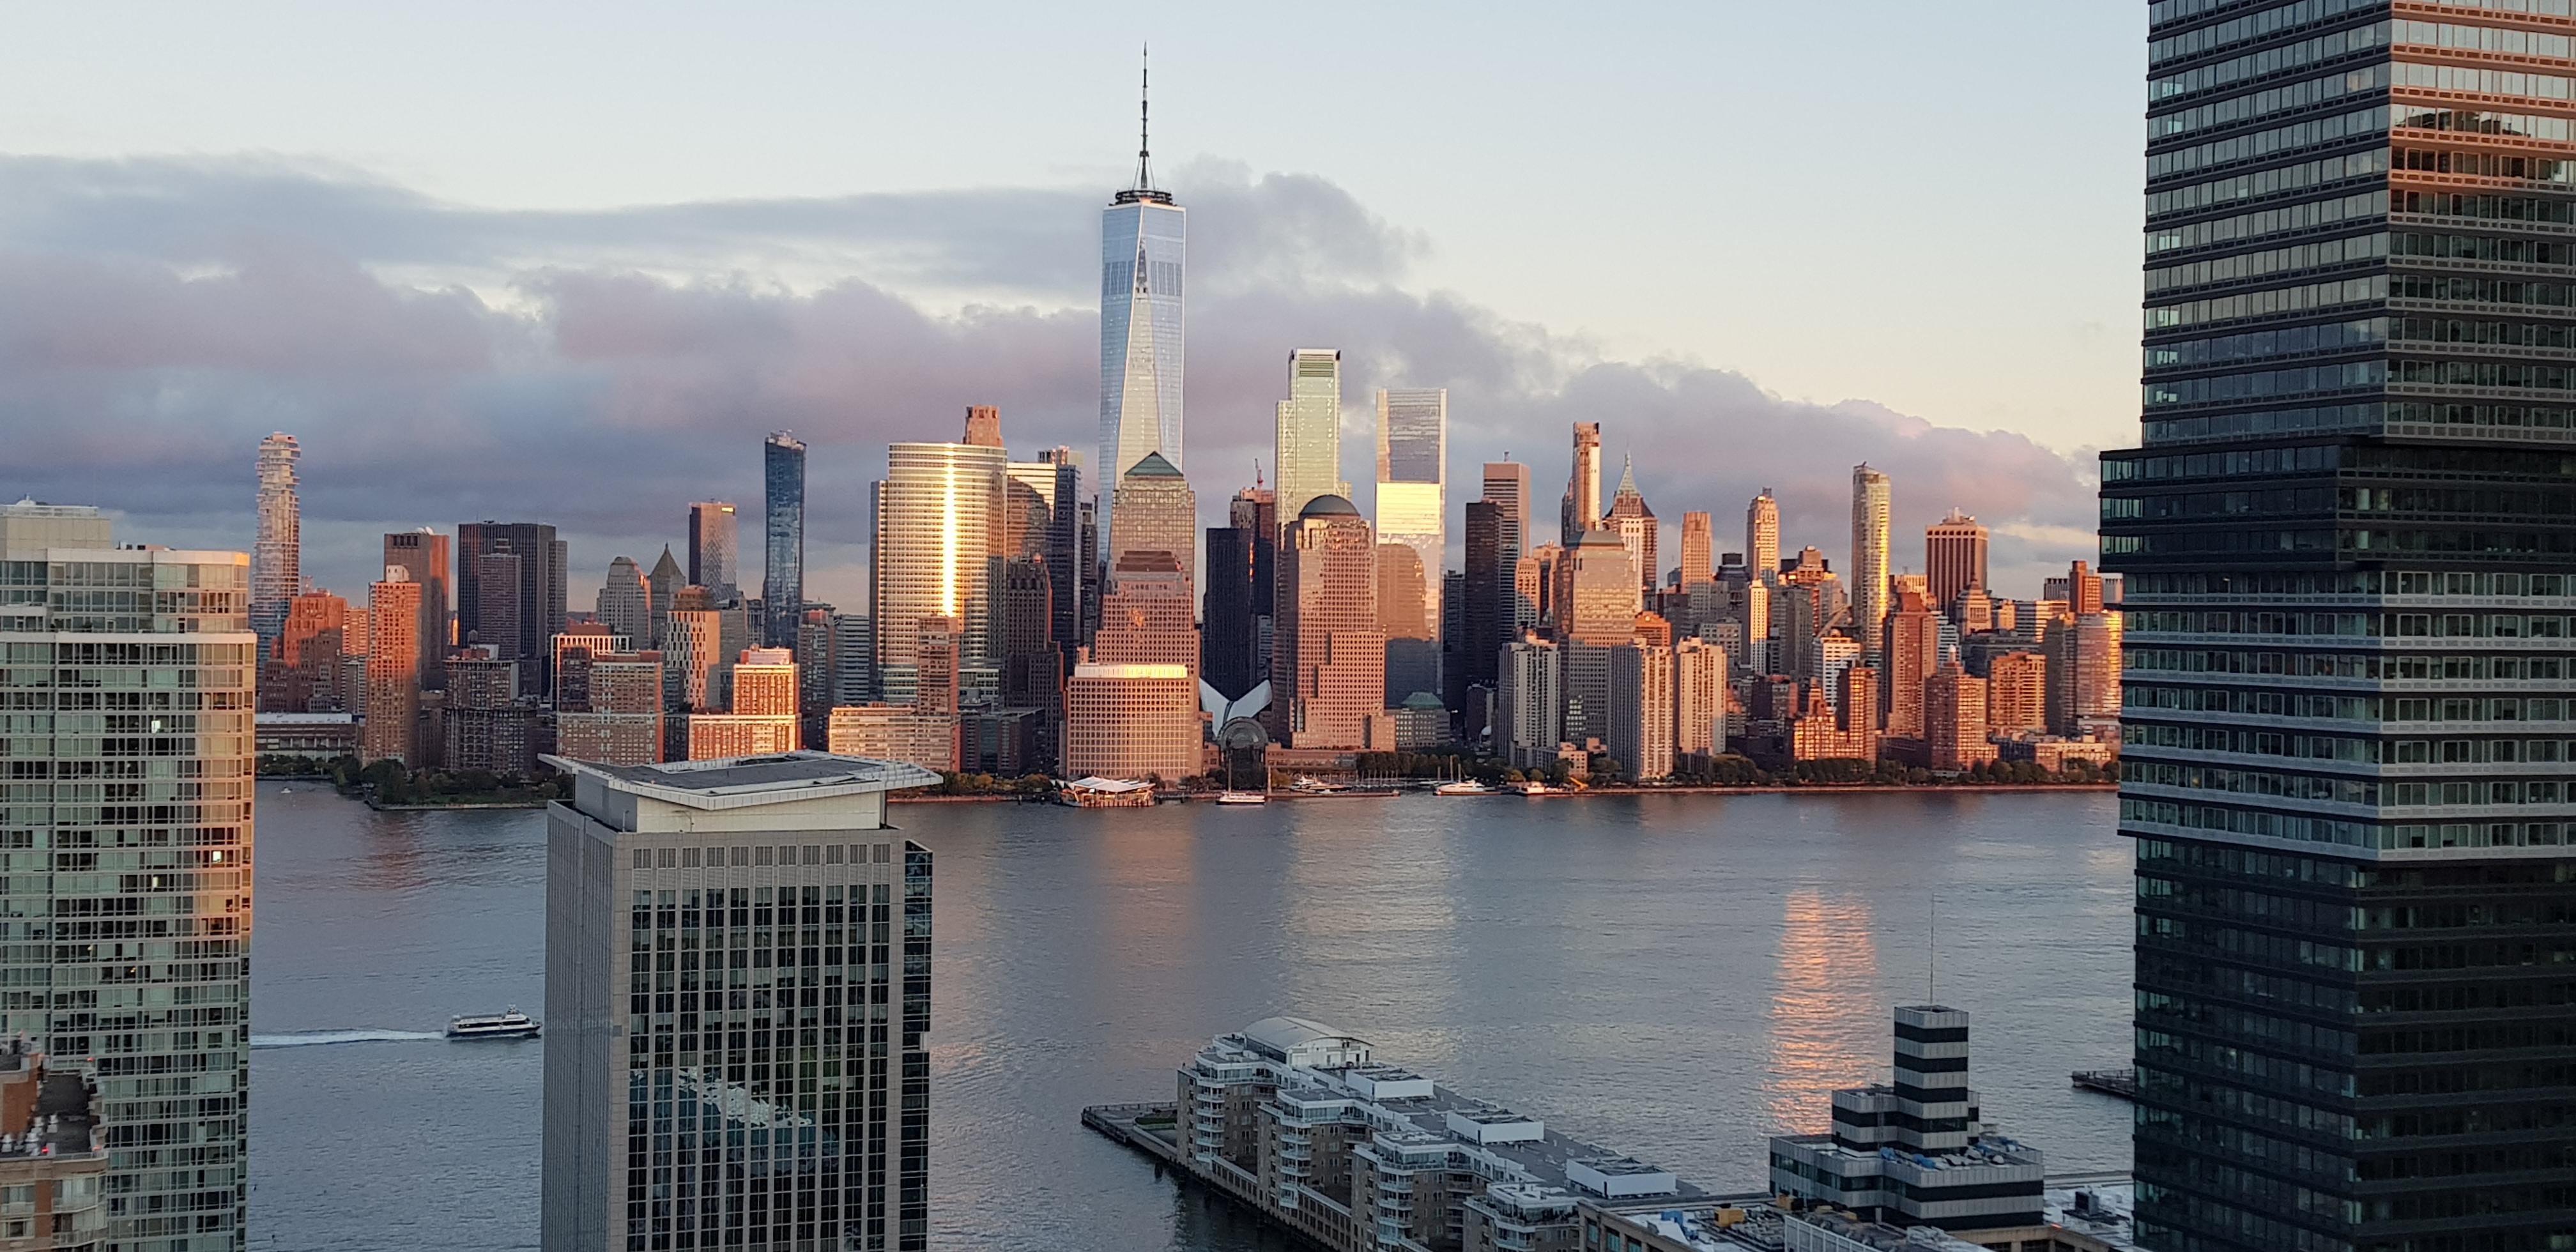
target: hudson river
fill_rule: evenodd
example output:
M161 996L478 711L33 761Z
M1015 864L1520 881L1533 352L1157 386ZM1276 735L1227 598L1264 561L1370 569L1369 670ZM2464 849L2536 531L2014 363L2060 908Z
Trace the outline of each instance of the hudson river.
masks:
M935 1248L1222 1252L1284 1246L1217 1202L1181 1192L1143 1159L1078 1127L1083 1104L1173 1098L1173 1070L1210 1036L1279 1012L1317 1018L1375 1042L1381 1056L1715 1187L1760 1187L1768 1132L1824 1127L1830 1089L1888 1075L1888 1007L1925 998L1937 900L1937 998L1974 1014L1972 1077L1987 1117L2067 1171L2127 1167L2127 1105L2068 1089L2069 1071L2128 1063L2130 848L2113 833L2110 794L1922 794L1330 800L1105 812L1016 805L900 805L894 819L935 854L932 1184ZM450 1044L436 1034L451 1014L542 1007L544 820L541 812L378 814L321 788L261 786L254 963L251 1248L349 1251L537 1247L541 1043Z

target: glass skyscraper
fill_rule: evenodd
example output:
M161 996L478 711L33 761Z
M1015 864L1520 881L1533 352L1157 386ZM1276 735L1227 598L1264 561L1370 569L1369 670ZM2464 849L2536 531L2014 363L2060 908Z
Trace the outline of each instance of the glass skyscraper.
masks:
M1183 431L1186 217L1169 192L1154 188L1147 154L1141 142L1135 185L1116 194L1102 217L1100 459L1093 471L1101 534L1112 533L1111 496L1124 474L1148 453L1158 452L1176 468L1184 468Z
M250 559L241 553L112 546L111 522L94 508L23 503L0 512L0 708L7 776L0 802L0 1031L42 1042L52 1055L93 1059L110 1160L106 1187L111 1246L136 1252L217 1252L245 1247L256 638L249 627Z
M1418 569L1422 600L1419 619L1381 603L1381 618L1389 627L1387 681L1390 707L1415 691L1443 692L1437 632L1442 619L1442 595L1446 540L1445 529L1446 389L1382 389L1378 394L1376 521L1378 544L1403 546ZM1400 623L1419 628L1413 636L1400 638L1394 628ZM1402 588L1414 587L1413 575L1396 581Z
M2576 63L2569 1L2160 0L2150 5L2142 447L2103 456L2103 566L2127 576L2121 828L2136 844L2136 1234L2153 1250L2496 1252L2576 1247L2576 709L2576 143Z
M1290 398L1279 402L1276 410L1275 481L1278 516L1294 519L1302 515L1303 506L1320 496L1349 494L1339 475L1340 350L1331 348L1301 348L1290 352Z
M771 647L793 647L803 610L802 587L806 445L788 432L777 432L764 440L764 577L762 592L765 637Z

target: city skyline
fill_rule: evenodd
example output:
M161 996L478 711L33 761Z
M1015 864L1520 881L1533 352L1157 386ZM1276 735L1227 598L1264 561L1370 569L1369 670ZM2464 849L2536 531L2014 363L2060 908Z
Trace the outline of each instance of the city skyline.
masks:
M1105 372L1080 341L1107 332L1099 286L1065 275L1099 245L1064 233L1073 211L1104 221L1102 202L1140 177L1099 179L1083 193L1008 188L955 193L968 211L910 260L890 259L869 233L906 217L894 190L875 209L843 201L777 202L717 230L751 246L783 214L836 259L812 271L698 269L699 244L602 212L586 228L465 209L345 170L0 161L0 185L23 187L24 214L0 225L0 250L49 259L24 281L77 281L112 262L159 276L115 291L100 315L168 328L128 343L122 361L84 385L118 393L190 367L143 448L83 443L71 428L45 429L1 494L90 501L180 541L250 547L219 501L217 437L269 429L243 388L350 361L297 425L313 456L306 493L312 582L363 585L373 536L460 513L491 517L542 491L582 569L670 537L642 501L761 500L759 470L730 448L712 413L746 413L813 442L808 596L834 604L860 600L867 466L957 404L993 404L1033 447L1068 445L1086 450L1086 478L1100 486L1098 413L1086 375ZM1427 228L1387 216L1325 175L1261 173L1203 154L1165 162L1150 180L1196 212L1198 244L1188 320L1200 422L1180 456L1177 415L1161 416L1178 464L1202 487L1203 525L1217 521L1212 503L1267 458L1272 441L1247 364L1300 342L1345 350L1337 479L1373 515L1369 399L1379 389L1444 388L1452 393L1453 453L1471 463L1532 455L1564 420L1613 421L1604 457L1701 438L1731 450L1723 465L1651 456L1640 486L1652 498L1694 504L1779 485L1792 529L1838 512L1802 438L1821 425L1912 485L1898 529L1957 507L1990 520L1999 567L2037 572L2084 546L2088 468L2080 448L2114 438L2064 421L1993 432L1975 415L1919 420L1863 399L1825 405L1763 391L1772 364L1759 357L1703 364L1685 349L1645 359L1424 286ZM187 227L145 207L185 198L167 180L234 203L290 194L311 212L262 219L283 253L248 255L210 243L225 213L218 204ZM317 318L292 345L210 342L205 315L258 326L281 304ZM552 438L588 442L596 454L584 475L545 477L548 459L510 455L514 441ZM68 206L133 198L134 238L66 231ZM435 404L443 439L394 441L378 426ZM1099 159L1122 149L1129 118L1087 136L1065 158ZM614 267L576 259L579 240L616 235L630 249ZM378 231L441 233L427 255ZM143 470L165 480L149 495L117 485ZM42 350L22 376L64 368ZM139 316L147 305L176 303L175 320ZM816 361L799 344L842 346Z

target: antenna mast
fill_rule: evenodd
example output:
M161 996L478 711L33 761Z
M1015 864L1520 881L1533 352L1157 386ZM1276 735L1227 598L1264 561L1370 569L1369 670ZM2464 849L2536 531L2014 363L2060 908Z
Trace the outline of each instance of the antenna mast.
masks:
M1136 189L1142 191L1153 190L1149 159L1150 154L1149 133L1150 44L1146 44L1140 52L1140 145Z

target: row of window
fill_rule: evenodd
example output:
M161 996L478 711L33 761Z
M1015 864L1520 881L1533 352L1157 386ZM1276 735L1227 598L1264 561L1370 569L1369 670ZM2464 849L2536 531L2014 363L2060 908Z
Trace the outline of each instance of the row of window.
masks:
M2402 105L2392 129L2493 135L2536 139L2562 143L2576 140L2576 122L2562 116L2473 110L2433 109L2408 109Z
M2391 238L2387 233L2373 233L2248 253L2146 270L2144 290L2150 296L2166 291L2255 278L2270 275L2383 258L2390 254Z
M2392 87L2555 100L2576 100L2576 78L2523 71L2398 61L2391 65Z
M2340 449L2330 445L2298 450L2296 469L2334 468L2339 465L2365 471L2399 476L2462 475L2487 482L2513 476L2552 483L2576 472L2576 457L2565 452L2517 448L2432 447ZM2181 478L2248 472L2251 462L2235 459L2245 454L2205 453L2136 459L2127 463L2150 467L2144 478ZM2286 584L2277 589L2280 594L2376 594L2378 583L2369 583L2366 590L2338 591ZM2487 575L2461 571L2449 576L2461 580L2503 578L2510 582L2475 581L2474 586L2521 586L2522 575ZM2445 590L2472 584L2433 582L2431 594L2491 594L2484 591ZM2110 470L2114 458L2105 457L2105 482L2133 476ZM2417 580L2442 577L2426 571L2406 575ZM2492 594L2522 594L2518 591Z
M2334 468L2339 462L2338 445L2310 445L2235 451L2129 458L2105 458L2101 463L2101 476L2104 483L2140 480L2309 472Z
M2576 185L2576 162L2532 157L2516 154L2398 147L2393 152L2389 167L2400 170L2567 185Z
M2226 403L2270 397L2354 390L2384 385L2389 375L2388 362L2374 360L2272 370L2252 371L2199 378L2150 381L2142 386L2142 405L2149 409L2182 405Z
M2143 311L2144 328L2148 333L2181 327L2371 303L2386 299L2390 290L2390 275L2377 275L2264 290L2150 307Z
M2147 86L2150 103L2210 90L2246 80L2265 77L2358 52L2387 46L2388 32L2386 24L2373 24L2320 36L2176 73L2152 78Z
M2391 42L2401 45L2420 45L2448 49L2566 60L2576 48L2576 40L2567 35L2502 27L2399 19L2392 22Z
M2384 405L2377 401L2248 411L2213 415L2150 418L2142 424L2142 436L2149 445L2286 432L2362 430L2378 428L2384 420Z
M2384 105L2333 116L2312 119L2151 155L2147 159L2147 178L2152 181L2213 167L2257 159L2279 153L2329 144L2360 136L2384 134L2389 128L2389 108Z
M2322 186L2385 174L2390 168L2389 151L2379 148L2244 173L2205 182L2150 192L2145 198L2148 220L2237 202L2273 197Z
M2451 217L2476 220L2576 224L2576 202L2561 198L2491 193L2458 193L2412 189L2393 189L2388 193L2391 212L2412 215Z
M2206 53L2236 43L2259 39L2346 13L2366 11L2380 7L2378 0L2299 0L2150 42L2150 65ZM2150 5L2150 25L2213 7L2224 0L2202 0L2182 12L2166 12L2175 0Z
M2390 318L2376 317L2348 321L2255 331L2214 337L2149 344L2142 349L2142 365L2148 370L2170 367L2196 367L2274 357L2306 355L2381 345L2389 339Z
M2570 675L2569 658L2563 655L2397 654L2378 652L2293 652L2133 647L2124 648L2123 670L2135 674L2194 674L2313 677L2359 681L2530 682L2560 682ZM2269 693L2286 702L2306 698L2293 693Z
M2576 266L2576 246L2565 242L2516 236L2488 236L2406 231L2393 233L2388 249L2390 255L2533 265Z
M2209 221L2153 228L2146 233L2145 253L2149 256L2330 225L2347 220L2375 218L2390 208L2391 200L2386 192L2374 191L2251 212Z
M2388 85L2387 65L2381 64L2288 84L2157 115L2148 119L2148 142L2304 109L2331 100L2374 93Z
M2391 362L2387 372L2390 381L2419 385L2504 388L2532 391L2576 391L2576 371L2562 365L2513 362L2427 361L2410 359Z
M2515 847L2576 847L2576 823L2544 822L2375 823L2297 813L2284 813L2126 796L2119 802L2122 822L2149 823L2187 830L2386 850ZM2167 848L2205 846L2141 839L2141 865L2146 863L2145 845L2154 844ZM2250 849L2208 849L2281 860L2309 859L2276 857Z
M2122 726L2123 742L2135 746L2337 761L2356 764L2555 764L2576 759L2567 742L2555 739L2500 739L2394 740L2334 735L2306 735L2211 726L2134 722ZM2356 705L2359 701L2346 696L2342 702ZM2345 711L2348 720L2365 720Z
M2123 614L2127 631L2134 633L2172 632L2176 633L2323 636L2366 638L2440 637L2450 638L2557 639L2569 637L2570 618L2556 614L2355 612L2213 609L2131 608Z

